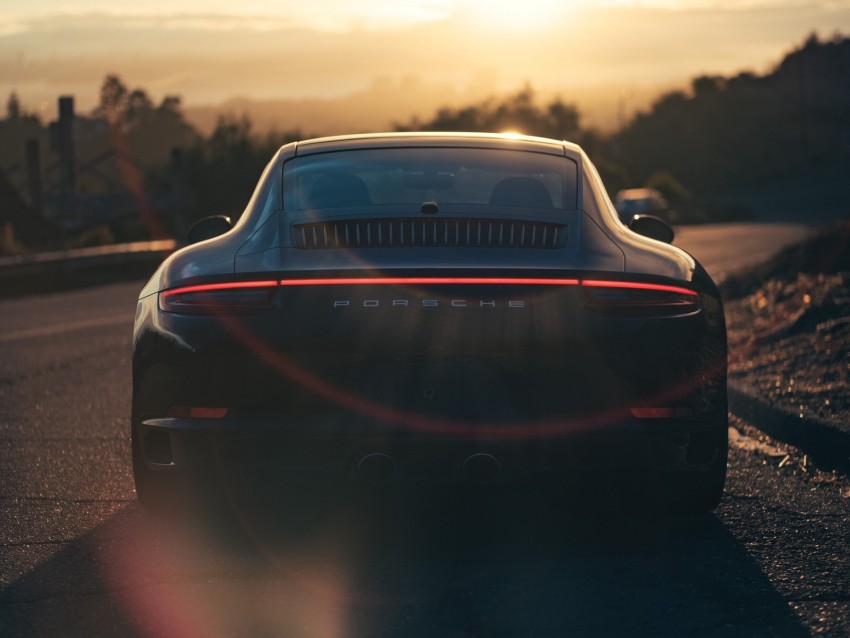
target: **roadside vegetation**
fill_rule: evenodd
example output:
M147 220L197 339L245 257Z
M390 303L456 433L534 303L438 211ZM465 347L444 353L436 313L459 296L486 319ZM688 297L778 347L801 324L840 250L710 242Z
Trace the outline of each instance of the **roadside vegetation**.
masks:
M775 404L804 417L814 416L846 424L850 423L850 220L844 220L827 226L807 240L784 250L771 260L724 282L721 288L725 301L730 351L730 379L746 385Z
M457 108L440 108L431 119L400 119L394 126L399 131L438 130L511 131L575 141L585 149L597 165L612 197L619 189L646 186L658 189L670 204L667 220L676 224L744 220L754 218L779 219L810 214L814 222L846 215L846 176L850 171L850 37L837 36L826 41L812 35L763 76L746 71L731 77L701 76L693 79L687 90L670 91L611 135L583 126L580 112L569 100L557 98L541 104L530 84L512 94ZM179 96L167 96L156 105L143 87L129 88L117 74L104 78L99 104L90 114L77 114L73 127L77 163L71 207L59 184L55 134L34 115L24 112L15 93L8 97L6 116L0 124L0 254L166 237L182 238L190 225L201 217L217 213L238 217L268 159L284 143L316 134L305 121L303 130L257 133L248 114L222 115L209 136L202 136L185 120ZM35 139L40 151L42 202L36 202L27 181L26 141Z

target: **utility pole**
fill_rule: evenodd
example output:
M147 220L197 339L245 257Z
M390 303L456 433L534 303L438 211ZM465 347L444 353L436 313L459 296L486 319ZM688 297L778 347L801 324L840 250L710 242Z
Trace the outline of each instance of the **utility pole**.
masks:
M41 178L41 166L38 140L35 138L29 138L26 143L26 160L30 206L36 214L41 215L43 211L42 187Z
M50 127L51 149L59 155L60 189L60 209L58 219L60 230L64 226L63 222L74 212L75 204L75 154L73 132L75 115L74 110L74 96L60 96L58 100L59 114L58 121L51 123ZM64 230L61 230L63 237L64 244Z
M58 134L58 146L57 150L59 154L61 187L62 193L72 198L75 192L75 154L73 134L74 115L74 96L61 96L58 101L59 107Z

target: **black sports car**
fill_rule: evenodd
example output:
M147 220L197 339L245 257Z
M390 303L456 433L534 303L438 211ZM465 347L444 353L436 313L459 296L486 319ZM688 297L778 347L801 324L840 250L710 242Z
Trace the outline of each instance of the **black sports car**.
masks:
M713 509L723 492L727 457L726 340L723 307L715 285L696 259L670 244L674 232L658 218L636 216L627 228L620 220L592 163L578 145L510 134L365 134L309 140L285 145L269 163L243 215L232 228L226 218L207 218L194 227L191 236L204 239L169 256L142 290L136 315L133 366L132 449L137 494L142 503L153 508L189 484L195 492L219 492L245 477L261 477L285 491L288 481L447 483L543 482L551 485L578 471L616 476L652 475L657 488L679 509Z

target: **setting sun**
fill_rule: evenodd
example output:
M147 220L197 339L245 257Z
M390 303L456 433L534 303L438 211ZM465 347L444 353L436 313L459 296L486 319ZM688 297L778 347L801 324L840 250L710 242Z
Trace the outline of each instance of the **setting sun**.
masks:
M552 0L526 0L522 2L517 2L513 0L468 0L464 5L465 10L476 24L489 29L509 31L523 31L542 30L553 25L556 21L564 16L577 3Z

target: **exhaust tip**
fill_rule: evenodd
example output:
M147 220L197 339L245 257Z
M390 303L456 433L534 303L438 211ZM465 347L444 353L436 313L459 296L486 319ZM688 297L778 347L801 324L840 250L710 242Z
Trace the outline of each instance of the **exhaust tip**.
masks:
M463 474L465 479L472 483L480 485L490 483L496 480L501 471L501 466L498 460L492 455L483 453L477 453L468 457L463 464Z
M358 475L368 482L375 483L382 483L388 480L392 476L395 471L395 461L388 455L381 453L371 453L361 458L357 465L357 471Z

